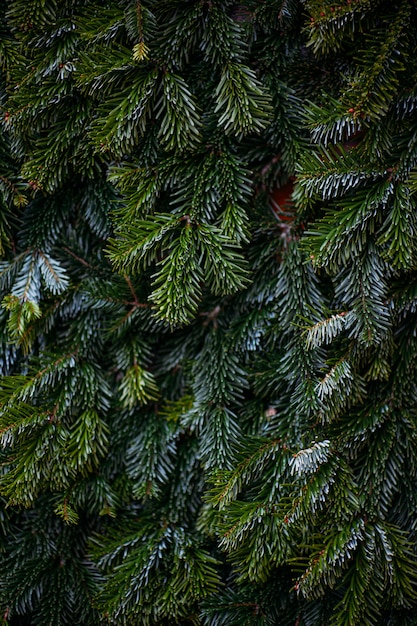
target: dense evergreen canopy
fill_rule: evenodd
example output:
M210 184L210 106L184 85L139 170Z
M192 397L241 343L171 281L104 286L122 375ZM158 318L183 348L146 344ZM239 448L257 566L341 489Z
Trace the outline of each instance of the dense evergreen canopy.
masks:
M339 626L416 624L417 604L417 2L408 0L85 0L0 0L0 565L0 612L4 624L49 626L115 624L154 626Z

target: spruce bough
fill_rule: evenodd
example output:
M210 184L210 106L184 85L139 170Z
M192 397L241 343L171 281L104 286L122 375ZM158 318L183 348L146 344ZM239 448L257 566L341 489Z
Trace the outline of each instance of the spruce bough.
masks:
M416 304L417 78L415 1L249 0L46 1L0 0L0 443L0 614L10 626L84 624L334 626L414 624L417 605L416 525L417 375Z

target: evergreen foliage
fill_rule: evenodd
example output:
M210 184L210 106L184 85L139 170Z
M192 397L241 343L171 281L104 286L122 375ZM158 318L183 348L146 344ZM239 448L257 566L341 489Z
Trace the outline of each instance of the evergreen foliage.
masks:
M83 624L246 626L402 626L416 623L417 599L417 338L416 326L417 278L417 3L413 0L186 0L0 0L0 616L10 626Z

